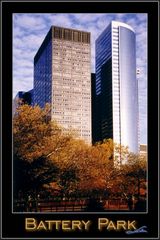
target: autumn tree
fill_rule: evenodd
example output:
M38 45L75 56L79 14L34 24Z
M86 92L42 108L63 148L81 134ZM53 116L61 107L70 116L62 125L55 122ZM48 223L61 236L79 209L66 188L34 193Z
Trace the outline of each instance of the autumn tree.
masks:
M101 144L99 143L94 146L87 145L83 140L72 138L70 138L63 150L56 154L56 156L51 156L51 157L60 169L58 183L64 195L76 194L91 195L95 193L103 193L108 189L110 176L113 170L113 161L112 157L113 151L113 143L111 139L105 141Z
M141 193L140 191L143 189L144 192L146 192L146 185L147 181L146 177L147 173L147 161L145 156L142 156L138 154L135 154L131 153L128 158L128 163L126 169L126 175L125 173L127 180L128 184L130 184L130 189L131 189L133 194L138 196L137 197L139 198Z
M140 190L146 190L146 179L147 165L146 158L137 154L129 153L129 151L126 157L127 159L124 164L119 165L119 167L114 169L115 173L115 177L113 182L112 183L112 191L113 195L114 193L122 197L126 198L130 195L136 195L138 198L140 195Z
M107 139L92 146L87 144L83 141L74 136L70 130L67 132L54 121L50 119L50 108L47 104L43 110L38 106L34 106L34 107L23 104L18 107L13 119L13 147L14 187L15 196L20 190L25 193L30 191L37 192L44 187L52 192L56 189L63 196L69 196L78 193L85 193L89 195L96 193L101 195L114 193L125 194L132 190L135 193L140 194L140 189L145 185L146 169L146 162L137 156L129 153L127 148L113 143L112 139Z
M109 183L109 177L113 170L113 157L112 159L113 151L113 143L111 139L107 140L106 140L102 143L98 143L95 145L84 149L82 154L83 154L83 158L82 156L80 160L81 163L79 167L79 180L80 178L79 185L80 189L90 195L96 194L103 195L108 191Z
M79 188L79 184L80 176L78 175L82 160L84 157L84 152L87 147L87 144L82 140L76 139L71 135L70 134L70 138L61 151L57 152L55 157L53 154L50 158L55 162L59 169L59 173L57 183L59 186L61 190L62 195L64 196L73 194L77 192Z
M16 193L20 190L24 192L37 190L41 188L44 184L47 184L53 181L57 178L58 171L58 167L56 166L55 162L50 160L51 154L53 159L57 152L60 152L70 138L69 135L64 136L61 129L54 121L50 122L49 113L50 109L48 105L43 109L38 106L31 107L25 104L18 107L13 119L13 153L14 157L13 161L14 173L14 188Z

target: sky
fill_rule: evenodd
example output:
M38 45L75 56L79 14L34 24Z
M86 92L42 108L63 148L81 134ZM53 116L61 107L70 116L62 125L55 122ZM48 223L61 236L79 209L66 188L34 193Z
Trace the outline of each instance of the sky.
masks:
M147 14L140 14L138 13L134 14L130 13L126 14L121 13L117 14L112 13L94 14L88 13L79 14L81 13L59 14L26 14L28 13L23 14L17 13L19 14L13 14L13 99L18 91L27 91L33 88L33 60L35 55L46 35L52 25L77 29L86 31L91 32L91 56L92 72L95 72L95 41L101 33L108 25L112 20L119 21L129 24L136 32L136 61L137 67L140 71L140 75L137 75L138 81L139 107L139 138L141 144L147 144Z

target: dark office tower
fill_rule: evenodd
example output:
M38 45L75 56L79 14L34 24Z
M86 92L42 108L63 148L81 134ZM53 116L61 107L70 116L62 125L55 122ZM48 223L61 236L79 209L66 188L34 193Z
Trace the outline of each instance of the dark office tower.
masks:
M21 91L18 92L14 99L14 101L18 101L17 102L20 100L23 104L26 104L31 105L32 104L33 96L33 89L27 92Z
M46 103L50 103L51 107L51 119L57 121L60 125L64 127L64 131L71 128L76 130L78 137L84 139L86 142L91 143L91 70L90 33L77 30L58 27L52 26L37 53L34 59L34 103L44 107Z
M30 91L26 92L24 92L23 97L24 103L29 104L27 105L32 105L33 103L33 97L34 91L32 88Z
M95 73L91 73L91 100L92 116L92 129L95 129L96 127L96 93L95 95L96 89L96 77ZM96 131L92 131L92 143L94 143L96 138Z
M100 141L101 138L100 131L101 133L100 129L100 125L101 121L100 120L101 108L100 99L100 95L96 95L96 74L94 73L91 74L92 91L92 142L93 144L99 141Z
M130 152L138 153L139 148L138 145L138 85L136 77L136 59L135 36L135 32L129 25L120 22L112 21L110 25L103 31L96 41L96 95L100 97L99 108L101 108L101 113L99 116L99 123L97 123L97 128L99 128L100 141L106 138L112 138L114 142L129 147Z
M16 109L19 105L24 104L32 105L33 101L33 89L27 92L21 91L18 92L13 101L13 114L15 113Z

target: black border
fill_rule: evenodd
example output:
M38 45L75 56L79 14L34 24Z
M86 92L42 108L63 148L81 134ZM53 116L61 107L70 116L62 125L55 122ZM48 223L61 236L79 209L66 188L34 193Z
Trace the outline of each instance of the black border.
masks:
M98 217L106 217L113 220L129 220L136 219L139 226L147 225L148 229L148 234L143 234L131 235L135 239L159 239L158 232L158 146L158 110L158 79L158 27L159 1L128 1L118 2L112 1L111 2L105 1L101 2L97 1L80 1L82 2L74 1L56 1L58 2L50 1L49 2L43 1L31 2L16 1L2 1L1 5L2 15L2 88L2 137L3 141L2 146L2 157L1 162L2 172L2 221L1 238L8 239L17 238L26 238L30 239L39 238L65 239L70 238L74 239L83 238L90 239L94 238L101 239L101 238L130 239L124 232L100 232L96 229ZM148 189L149 193L148 210L148 214L125 214L121 213L117 214L107 213L103 215L96 213L91 215L87 214L75 215L71 214L49 215L45 214L41 215L27 214L13 214L12 211L12 130L12 13L51 13L68 13L72 12L77 13L141 13L148 13L148 100L148 154L149 166L148 182L149 180ZM90 231L86 232L25 232L24 227L24 221L25 217L35 217L42 220L53 219L75 219L92 220L92 226Z

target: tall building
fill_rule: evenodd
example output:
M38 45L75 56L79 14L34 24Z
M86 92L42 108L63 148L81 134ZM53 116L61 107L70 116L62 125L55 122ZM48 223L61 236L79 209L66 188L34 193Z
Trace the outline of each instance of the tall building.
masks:
M32 105L33 99L33 89L31 89L31 90L27 92L21 91L18 92L15 97L13 101L13 115L16 111L16 108L21 104L25 104Z
M50 30L45 38L34 59L34 103L44 107L47 102L51 105L51 119L56 121L65 129L69 129L71 128L76 130L78 136L86 141L86 142L91 143L91 68L90 33L73 29L64 28L52 26Z
M100 95L98 95L94 94L96 93L96 75L95 73L91 73L91 77L92 91L92 143L98 142L101 138L100 131L101 133L100 128L100 122L97 121L100 121L100 117L99 117L101 113L100 102L99 103L100 99Z
M95 108L96 104L95 94L93 93L95 93L96 81L95 83L96 77L95 73L91 73L91 101L92 107L91 105L92 112L92 120L91 125L92 123L92 129L95 129L96 125L95 124L95 120L94 122L95 117L93 115L96 115L96 106ZM96 136L95 137L96 132L94 131L92 131L92 140L94 144L93 138L94 140Z
M140 144L140 155L143 156L147 157L147 145L145 144Z
M114 142L129 147L130 152L138 153L139 148L138 141L138 83L136 77L136 55L135 32L129 25L120 22L112 21L108 26L101 34L96 41L96 90L95 94L98 102L98 106L99 116L96 117L96 122L99 133L99 140L102 140L106 138L112 138Z

